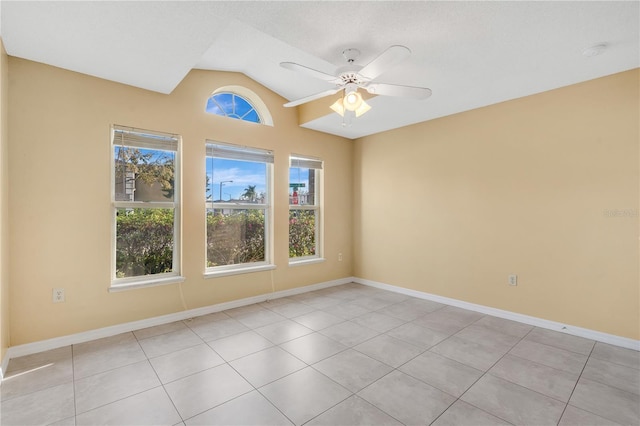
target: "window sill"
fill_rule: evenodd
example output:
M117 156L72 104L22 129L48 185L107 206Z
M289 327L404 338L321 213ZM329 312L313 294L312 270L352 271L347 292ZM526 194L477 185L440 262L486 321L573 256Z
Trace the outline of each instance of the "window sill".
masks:
M318 257L313 257L315 258L291 259L289 261L289 265L290 267L301 266L325 262L326 259Z
M267 265L241 267L216 271L209 271L204 273L203 277L206 279L235 275L250 273L272 270L276 269L276 265L269 264Z
M180 276L169 276L171 277L155 278L147 278L136 280L127 281L119 283L112 283L109 289L109 292L117 292L141 288L158 286L172 284L180 283L184 282L187 278Z

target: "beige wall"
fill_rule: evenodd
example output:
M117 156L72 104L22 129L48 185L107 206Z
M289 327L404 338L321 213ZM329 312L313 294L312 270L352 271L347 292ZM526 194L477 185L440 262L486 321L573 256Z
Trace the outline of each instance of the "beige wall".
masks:
M639 160L639 70L635 70L423 123L355 141L354 274L360 277L639 340ZM518 287L507 286L507 274L518 274ZM608 217L607 212L619 209L624 216Z
M639 203L639 87L640 71L636 70L360 139L355 142L299 128L296 111L280 107L284 100L243 75L232 73L192 71L171 95L158 94L0 54L2 110L0 124L1 221L2 225L0 341L3 356L7 347L237 299L355 275L373 280L632 338L639 339L638 215ZM183 138L183 273L186 283L114 293L108 293L111 257L109 125L116 124L181 134ZM202 278L204 261L204 144L205 138L275 150L275 262L278 267L273 271L206 280ZM293 268L287 267L287 160L290 152L321 157L325 160L325 253L326 263ZM204 114L205 100L214 89L228 85L244 85L262 97L273 115L274 127L261 126ZM67 302L52 304L51 289L65 287ZM519 275L518 287L509 287L505 280L511 272ZM608 217L604 212L617 210L626 216ZM337 262L337 252L344 253L344 262Z
M9 216L8 197L9 191L8 128L7 109L8 101L8 59L2 42L0 39L0 237L0 357L0 361L4 359L6 351L10 344L9 278Z
M9 120L10 161L11 287L11 346L175 312L183 310L179 288L189 309L256 295L352 276L352 141L300 128L297 124L297 111L281 107L285 100L241 74L203 71L192 71L170 95L163 95L15 58L9 58L10 79ZM116 124L173 133L182 135L183 187L183 273L186 283L113 293L109 293L111 252L110 193L110 124ZM275 150L275 271L204 280L204 232L205 138ZM325 160L325 263L288 267L288 157L291 152L319 157ZM273 128L206 114L204 108L208 97L217 87L240 84L256 92L269 107L274 123ZM66 288L66 303L52 304L53 287ZM344 253L344 261L338 262L338 252Z

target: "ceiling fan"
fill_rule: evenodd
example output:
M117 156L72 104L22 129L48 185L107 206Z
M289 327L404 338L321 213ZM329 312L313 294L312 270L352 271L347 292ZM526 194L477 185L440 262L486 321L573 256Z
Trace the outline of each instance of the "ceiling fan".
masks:
M343 51L343 55L347 61L347 65L337 69L334 76L330 74L292 62L283 62L279 64L283 67L293 71L301 72L335 85L334 88L283 104L287 107L294 107L323 97L333 95L344 89L344 95L334 103L331 108L350 122L352 116L359 117L371 108L363 99L358 89L366 90L369 94L420 99L426 99L433 93L429 88L382 83L376 82L375 79L393 66L406 59L412 53L407 47L393 44L365 66L356 65L355 61L361 52L357 49L351 48ZM343 120L343 125L347 124Z

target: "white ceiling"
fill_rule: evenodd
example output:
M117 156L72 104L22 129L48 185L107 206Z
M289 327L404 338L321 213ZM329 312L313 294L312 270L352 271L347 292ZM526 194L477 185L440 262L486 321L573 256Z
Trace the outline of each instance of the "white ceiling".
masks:
M333 113L303 125L309 128L350 138L355 138L524 96L639 67L640 63L640 1L566 2L539 1L535 2L330 1L273 2L219 1L47 1L43 2L2 0L0 31L7 54L162 93L170 93L192 68L242 72L290 101L332 88L331 84L279 67L280 62L291 61L330 73L344 64L342 50L357 47L362 53L357 63L364 65L392 44L405 45L413 51L411 57L376 79L381 82L429 87L434 94L427 100L411 100L379 96L368 101L373 109L344 128L341 117ZM582 55L583 48L605 42L608 48L600 55L588 58Z

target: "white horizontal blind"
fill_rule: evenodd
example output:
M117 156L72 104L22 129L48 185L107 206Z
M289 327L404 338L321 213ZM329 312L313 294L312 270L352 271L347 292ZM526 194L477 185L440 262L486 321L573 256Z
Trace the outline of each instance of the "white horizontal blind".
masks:
M168 151L177 151L178 147L178 137L174 135L166 134L131 128L127 128L119 126L114 126L112 133L113 145L117 145L147 149L154 149Z
M298 156L290 156L290 167L294 167L312 169L323 169L323 164L322 160L314 158Z
M209 143L206 148L207 156L214 157L219 157L236 160L245 161L270 163L274 163L274 156L272 151L246 147L234 146L216 143Z

